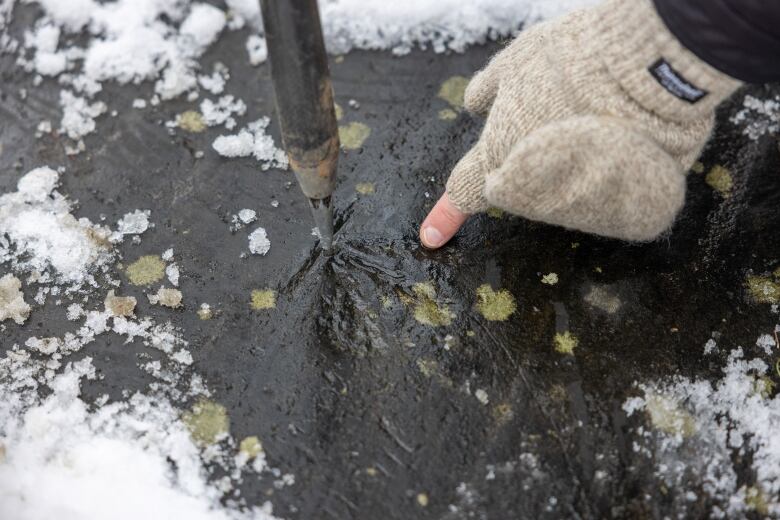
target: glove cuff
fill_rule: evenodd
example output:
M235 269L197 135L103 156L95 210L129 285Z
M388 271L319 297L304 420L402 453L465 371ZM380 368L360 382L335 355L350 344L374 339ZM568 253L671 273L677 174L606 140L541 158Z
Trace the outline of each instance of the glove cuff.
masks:
M609 72L632 97L645 108L668 120L683 122L710 116L721 102L730 96L741 86L741 82L717 70L686 49L670 31L659 16L651 0L608 0L596 8L597 14L596 21L592 26L591 36L596 43L597 51Z

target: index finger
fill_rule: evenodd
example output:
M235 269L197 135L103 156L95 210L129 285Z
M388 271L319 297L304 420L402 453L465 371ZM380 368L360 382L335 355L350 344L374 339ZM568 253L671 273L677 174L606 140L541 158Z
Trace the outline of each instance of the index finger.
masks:
M423 246L429 249L437 249L448 243L471 215L462 212L451 202L446 192L437 202L422 224L420 230L420 239Z

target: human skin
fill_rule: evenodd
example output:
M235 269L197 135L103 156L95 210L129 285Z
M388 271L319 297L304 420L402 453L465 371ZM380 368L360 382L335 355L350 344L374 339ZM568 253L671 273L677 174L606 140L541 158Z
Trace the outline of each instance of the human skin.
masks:
M423 222L420 229L420 239L423 246L429 249L437 249L445 245L457 232L464 224L470 215L462 212L450 201L449 197L446 192L441 197Z

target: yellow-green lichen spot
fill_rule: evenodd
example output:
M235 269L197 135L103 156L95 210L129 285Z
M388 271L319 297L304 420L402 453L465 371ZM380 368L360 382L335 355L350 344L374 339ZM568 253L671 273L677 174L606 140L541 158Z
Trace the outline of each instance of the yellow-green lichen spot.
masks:
M454 315L446 304L441 304L436 301L436 290L431 282L416 283L412 289L415 296L414 318L420 323L436 327L451 325Z
M256 289L251 292L251 308L255 310L261 310L272 309L276 307L276 292L271 289Z
M750 486L745 489L745 497L744 501L747 508L754 511L763 517L766 517L769 513L769 504L762 490L755 486Z
M438 118L443 121L451 121L456 119L458 115L456 111L450 108L443 108L438 113Z
M197 133L203 132L207 127L202 115L198 111L192 110L188 110L178 115L176 121L178 127L188 132Z
M339 127L339 137L342 148L349 150L355 150L361 148L366 140L371 134L371 128L363 123L357 122L353 122Z
M729 170L721 165L715 165L705 177L706 183L723 197L727 199L730 195L733 187L733 179Z
M188 429L193 440L198 444L203 446L217 442L227 435L229 428L229 421L225 407L215 402L205 399L201 399L193 406L192 410L182 414L182 420Z
M495 219L499 219L503 218L504 214L504 212L501 208L491 207L486 210L486 214L490 217Z
M758 395L765 399L767 399L771 396L774 391L776 385L771 378L765 375L761 377L757 377L754 382L753 389L753 393Z
M568 331L561 333L556 333L553 339L553 343L555 351L564 355L574 355L574 349L578 346L579 342L578 338Z
M692 165L690 171L696 174L703 174L705 171L705 166L702 162L698 161Z
M199 319L204 321L209 320L213 317L213 312L209 304L204 303L203 302L197 312Z
M780 303L780 284L775 280L768 276L748 275L746 282L747 288L754 300L758 303L763 303L776 304Z
M240 442L239 447L239 451L244 454L247 458L249 460L253 459L263 452L263 447L257 436L251 436L245 438Z
M478 300L476 306L477 311L490 321L505 321L516 311L517 307L515 299L511 293L505 289L494 291L489 284L484 284L478 288L476 292Z
M153 255L147 255L141 257L127 267L126 272L128 279L131 284L138 286L144 286L157 282L162 279L165 273L165 264L160 257Z
M375 193L376 189L375 184L370 182L362 182L356 184L355 188L358 193L362 195L370 195Z
M438 362L432 359L421 359L416 360L417 367L421 374L427 378L429 378L438 371Z
M500 424L504 424L514 416L514 413L511 404L504 402L495 405L492 410L492 415L496 423Z
M453 76L446 80L441 86L438 93L438 97L449 103L453 108L460 109L464 107L464 96L466 88L469 82L468 78L461 76Z

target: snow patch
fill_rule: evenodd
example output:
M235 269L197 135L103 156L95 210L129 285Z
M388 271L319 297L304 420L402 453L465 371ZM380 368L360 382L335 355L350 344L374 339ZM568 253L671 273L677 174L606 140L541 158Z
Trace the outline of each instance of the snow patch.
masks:
M24 296L21 290L21 281L10 273L0 277L0 322L10 319L20 325L26 321L30 314L31 308L24 300Z
M227 95L220 98L216 103L206 98L200 105L201 112L204 122L209 126L215 126L223 124L229 130L235 127L236 122L232 115L243 116L246 111L246 105L242 100L236 99L231 95Z
M235 135L221 135L213 142L212 146L219 155L226 157L243 157L254 156L261 164L261 170L267 170L271 168L288 169L288 160L285 151L278 149L275 145L272 137L266 133L266 129L270 122L269 117L264 117L252 123Z
M731 117L730 120L735 125L742 127L744 135L754 141L758 140L765 135L777 135L780 131L780 98L770 99L760 99L750 95L746 95L743 102L743 108Z
M267 60L268 53L266 41L264 37L257 35L250 35L246 42L246 47L249 57L250 64L254 66L259 65Z
M61 122L61 131L67 134L70 139L77 140L94 131L96 127L95 119L107 111L107 107L105 103L100 101L90 104L85 98L76 96L70 91L64 90L60 92L60 104L63 109L63 116Z
M224 28L226 23L226 18L224 12L218 8L205 3L197 3L192 6L188 15L182 23L180 27L180 33L183 37L192 39L200 50L206 48L215 41Z
M414 47L431 48L438 53L449 51L463 52L468 46L514 34L526 25L556 16L577 8L595 4L597 0L484 0L477 2L465 2L458 0L421 1L417 0L374 1L358 0L326 0L319 5L328 51L335 54L343 54L353 49L390 50L397 55L408 54Z
M267 236L266 230L262 227L258 227L248 236L249 244L249 249L252 254L261 255L266 255L270 249L271 245L270 241Z
M59 282L68 284L73 290L86 283L96 285L93 275L99 270L104 270L113 259L109 238L110 230L94 224L85 218L77 219L70 213L72 208L68 200L54 189L58 182L59 173L47 167L32 170L22 177L17 184L18 191L0 196L0 263L9 262L15 270L33 273L49 273Z
M149 227L149 219L151 212L150 210L142 210L136 209L135 211L126 214L118 221L116 233L121 236L131 234L137 235L145 232Z
M90 357L71 363L47 385L53 392L40 402L29 389L10 393L7 387L0 389L0 440L5 448L5 460L0 466L0 517L17 519L58 518L66 511L69 517L90 520L113 518L120 520L167 517L206 520L274 520L270 503L246 512L224 508L219 503L221 491L208 483L208 474L200 459L200 453L185 425L179 419L180 412L167 400L140 394L133 395L128 401L109 404L93 410L80 396L82 381L96 378L96 373ZM0 368L4 373L15 364L6 358Z
M708 381L677 377L666 383L653 383L638 385L645 395L625 401L623 408L629 416L646 409L650 413L651 400L661 399L678 419L683 418L687 424L677 432L669 430L650 432L642 428L636 430L640 435L634 449L655 461L656 475L670 489L683 490L674 499L679 511L683 514L686 498L683 492L689 485L700 485L714 505L710 515L716 518L741 518L751 506L745 500L752 494L758 494L766 504L766 516L780 516L780 436L776 435L780 427L780 394L770 399L771 385L766 379L769 368L761 359L745 360L743 350L739 348L730 353L722 379L712 384ZM738 469L733 460L753 461L749 473L755 476L745 485L738 484Z

